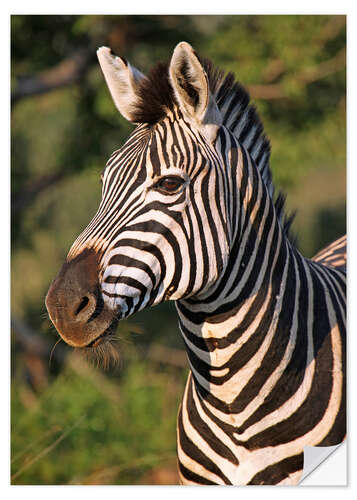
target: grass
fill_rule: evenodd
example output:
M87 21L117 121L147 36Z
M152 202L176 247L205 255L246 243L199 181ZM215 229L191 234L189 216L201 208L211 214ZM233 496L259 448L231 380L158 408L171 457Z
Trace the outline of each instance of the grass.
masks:
M155 470L161 467L175 469L176 457L176 417L184 386L185 374L179 370L160 366L141 360L135 355L125 361L122 369L110 375L92 367L73 353L69 356L64 368L42 393L37 394L19 377L15 377L12 386L12 441L11 484L35 485L58 484L143 484L148 477L152 478Z

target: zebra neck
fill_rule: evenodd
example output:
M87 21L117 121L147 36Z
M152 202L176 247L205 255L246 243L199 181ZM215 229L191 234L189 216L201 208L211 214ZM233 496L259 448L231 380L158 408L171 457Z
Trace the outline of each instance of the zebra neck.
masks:
M224 411L230 411L237 395L257 369L269 350L273 350L276 359L282 358L290 340L296 333L292 326L297 308L299 275L304 273L305 261L290 243L283 230L268 190L254 163L245 151L236 147L233 138L230 144L226 140L231 176L231 194L235 202L230 211L230 220L232 239L229 257L225 270L210 289L194 297L180 300L176 303L180 327L186 347L195 385L199 393L208 397Z
M180 327L186 347L194 383L199 394L211 400L212 404L226 412L234 412L234 400L257 369L270 349L277 359L284 358L289 342L295 343L296 335L294 313L297 309L299 273L304 273L305 261L295 249L291 246L278 221L271 202L266 197L266 203L259 207L256 218L246 217L248 224L241 218L239 225L245 229L236 233L239 237L234 242L226 271L211 294L201 301L189 299L176 302ZM257 220L260 216L262 221L258 228Z
M282 244L275 247L268 260L254 276L250 273L250 280L244 280L244 273L238 285L239 291L235 299L229 302L223 302L216 312L206 312L207 304L201 304L202 310L198 310L199 304L177 303L180 328L186 347L194 384L198 393L218 409L228 413L238 412L235 403L236 398L244 389L248 381L256 376L256 372L264 361L272 356L276 359L284 360L284 367L290 358L297 336L297 317L295 316L299 299L299 268L304 266L304 260L293 254L289 246ZM289 287L289 281L295 284Z

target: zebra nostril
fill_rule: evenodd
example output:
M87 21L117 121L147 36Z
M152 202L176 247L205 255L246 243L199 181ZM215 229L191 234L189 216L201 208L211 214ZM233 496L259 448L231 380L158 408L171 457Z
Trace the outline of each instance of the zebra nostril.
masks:
M86 321L91 317L94 312L96 308L97 301L95 295L91 293L87 293L86 295L82 297L74 304L73 309L73 317L76 322L81 322L81 323Z
M80 312L86 308L89 302L89 298L86 296L84 296L81 301L76 311L75 312L75 316L77 316Z

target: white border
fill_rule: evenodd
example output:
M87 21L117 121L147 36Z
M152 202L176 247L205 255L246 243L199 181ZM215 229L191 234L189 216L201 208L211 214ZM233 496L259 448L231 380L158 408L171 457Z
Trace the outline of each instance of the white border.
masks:
M353 379L356 351L355 331L356 317L352 305L356 295L355 291L356 265L353 261L355 254L355 232L352 221L356 212L356 176L357 164L355 151L356 137L356 84L355 71L357 26L354 6L356 1L315 1L301 0L295 4L279 1L270 2L253 0L246 2L217 2L210 4L206 1L153 2L105 2L91 4L87 1L62 0L59 4L33 0L29 2L20 1L2 2L0 8L0 16L2 44L2 66L7 68L2 73L2 123L3 127L1 136L3 161L1 171L2 178L1 187L3 191L1 197L2 229L8 237L1 239L2 270L6 277L2 290L1 310L4 328L2 330L2 389L3 407L2 415L1 478L0 486L4 498L13 498L34 495L38 498L62 498L64 494L69 497L81 495L87 500L96 499L101 492L108 498L129 498L136 495L143 495L147 498L178 498L184 495L211 498L216 498L217 494L236 499L237 495L252 498L271 496L278 497L282 495L301 499L301 487L280 488L267 486L263 488L251 487L241 487L238 492L235 486L216 491L218 487L177 487L161 486L144 487L84 486L9 486L9 403L10 399L9 384L10 365L9 360L10 344L9 339L10 277L8 266L10 257L9 242L10 199L9 194L10 133L9 122L10 113L9 98L10 89L9 80L9 38L10 34L9 23L10 14L145 14L277 14L348 14L348 188L348 195L349 295L348 325L349 337L349 380ZM353 474L349 474L349 486L345 488L321 487L324 500L337 497L350 497L356 489L356 483L353 479ZM355 402L354 391L349 390L349 427L352 431L349 440L349 449L353 449L354 436L353 427ZM303 496L318 494L315 487L304 487ZM351 461L354 455L349 451L349 472L353 471L355 467Z

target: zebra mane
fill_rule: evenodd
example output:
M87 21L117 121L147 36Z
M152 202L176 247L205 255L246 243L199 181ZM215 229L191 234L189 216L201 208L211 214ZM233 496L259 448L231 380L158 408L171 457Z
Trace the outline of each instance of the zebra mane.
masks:
M210 90L216 101L222 116L223 123L233 134L241 145L245 147L258 168L270 194L275 206L276 211L285 233L294 244L296 239L289 230L296 213L287 216L284 210L285 204L285 195L279 191L275 198L275 188L269 163L270 157L270 143L264 132L263 125L255 107L250 102L250 97L248 93L240 83L236 81L233 72L226 73L213 65L209 59L200 59L208 78ZM137 90L138 99L133 108L133 122L155 124L167 116L168 111L173 111L178 105L169 78L169 63L158 63L145 78L139 82Z
M250 104L250 98L249 94L241 84L235 80L234 74L230 72L226 74L220 69L215 67L211 61L204 58L201 62L207 74L210 90L216 101L221 114L223 123L233 134L237 139L240 145L245 147L254 161L268 189L270 195L274 203L277 214L285 233L289 238L292 243L296 244L296 236L290 233L290 228L295 216L295 212L287 215L285 212L285 194L279 191L276 197L274 196L275 192L275 188L269 163L271 150L269 138L265 135L263 125L254 105Z

